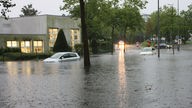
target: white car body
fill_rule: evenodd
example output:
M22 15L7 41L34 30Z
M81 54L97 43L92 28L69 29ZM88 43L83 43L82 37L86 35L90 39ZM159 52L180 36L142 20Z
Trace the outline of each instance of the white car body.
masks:
M45 60L42 61L44 62L59 62L68 61L79 60L80 58L80 57L77 53L73 52L60 52L56 53L50 57L45 59Z
M151 55L156 54L155 48L151 47L144 47L140 53L140 55Z

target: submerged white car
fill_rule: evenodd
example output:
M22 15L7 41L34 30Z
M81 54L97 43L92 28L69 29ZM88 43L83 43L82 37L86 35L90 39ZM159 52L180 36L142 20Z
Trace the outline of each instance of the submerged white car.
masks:
M140 53L140 55L151 55L156 54L156 52L155 48L151 47L144 47Z
M79 60L80 58L80 57L77 53L73 52L60 52L56 53L50 57L45 59L45 60L42 61L46 62L61 62L66 61Z

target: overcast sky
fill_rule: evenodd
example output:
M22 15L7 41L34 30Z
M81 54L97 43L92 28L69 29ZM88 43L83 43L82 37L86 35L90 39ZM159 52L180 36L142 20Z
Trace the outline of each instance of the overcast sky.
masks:
M44 14L57 15L61 15L65 12L61 11L60 11L59 7L63 4L62 0L11 0L17 5L11 10L11 14L10 12L9 15L11 17L18 17L21 13L22 15L21 10L21 8L26 5L31 4L34 6L32 7L39 11L41 15ZM157 2L158 0L154 0L148 0L149 3L148 3L146 7L148 7L140 12L142 13L140 14L149 14L157 10ZM190 4L192 4L192 0L179 0L179 4L179 10L187 10L188 8L187 6ZM160 7L162 7L164 5L173 4L174 7L177 8L177 2L178 0L160 0L158 1L160 1Z

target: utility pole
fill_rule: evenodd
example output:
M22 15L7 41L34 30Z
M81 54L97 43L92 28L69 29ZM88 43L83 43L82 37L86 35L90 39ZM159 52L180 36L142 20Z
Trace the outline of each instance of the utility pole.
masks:
M178 33L177 44L177 50L180 51L180 25L179 27ZM177 0L177 12L178 18L180 14L179 7L179 0Z
M87 32L85 20L85 11L84 4L85 6L84 0L79 0L80 4L81 19L82 32L83 42L84 57L84 67L90 67L91 66L90 62L90 58L88 45L88 41Z
M180 15L179 6L179 0L177 0L177 9L178 15Z
M172 44L173 56L174 54L174 50L175 44L174 46L175 43L173 35L173 16L174 18L173 11L173 4L167 4L171 6L171 33L170 33L172 40L171 38Z
M160 41L159 43L160 39L160 23L159 25L160 21L160 17L159 14L160 14L159 10L160 12L159 7L159 0L158 1L158 12L157 25L157 37L158 51L158 58L160 58Z

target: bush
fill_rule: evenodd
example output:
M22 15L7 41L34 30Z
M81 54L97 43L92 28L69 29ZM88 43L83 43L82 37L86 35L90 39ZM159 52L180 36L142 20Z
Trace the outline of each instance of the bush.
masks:
M76 44L74 47L76 52L80 55L84 54L83 53L83 49L82 44Z
M36 54L32 53L34 54L22 53L16 53L8 52L10 53L5 53L0 56L0 60L3 61L3 60L7 61L14 60L12 61L19 60L27 60L40 59L44 59L51 56L53 54L42 54L44 53L40 54Z
M112 48L111 50L111 44L112 46L111 42L107 41L100 43L99 46L99 51L97 52L102 53L111 52Z
M71 49L68 44L64 33L62 28L61 30L60 28L60 31L59 32L56 40L53 48L53 52L60 52L67 51L71 51Z
M11 52L14 53L21 53L21 49L19 48L1 48L0 51L0 55L3 55L1 54Z

